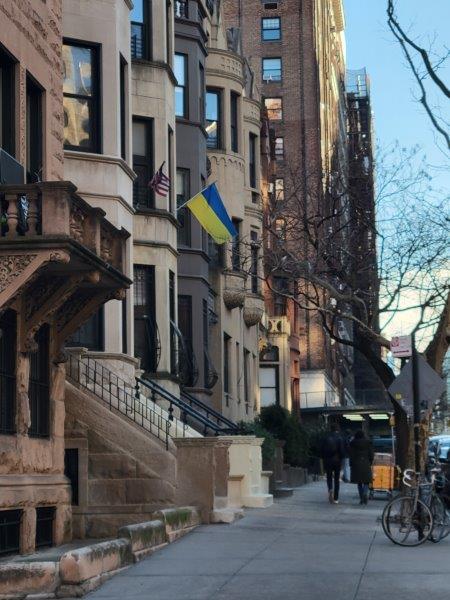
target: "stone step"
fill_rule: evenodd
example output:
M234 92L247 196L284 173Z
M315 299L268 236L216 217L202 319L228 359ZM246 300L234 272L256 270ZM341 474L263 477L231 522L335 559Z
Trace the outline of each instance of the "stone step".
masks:
M153 502L165 503L171 496L172 489L170 484L166 481L162 479L136 478L106 479L89 479L88 502L90 506L109 506L133 504L139 504Z
M293 495L294 490L293 488L285 487L276 487L273 493L274 497L276 498L280 498L289 497Z

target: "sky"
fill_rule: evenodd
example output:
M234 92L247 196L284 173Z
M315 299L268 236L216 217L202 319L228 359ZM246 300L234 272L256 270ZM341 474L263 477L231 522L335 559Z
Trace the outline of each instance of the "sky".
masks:
M426 155L428 163L438 168L433 171L434 185L449 194L450 188L450 166L449 157L423 109L414 96L417 88L397 42L393 38L386 22L386 0L343 0L346 16L347 68L352 69L366 68L371 80L371 97L377 147L381 149L398 140L401 146L411 147L419 143ZM397 0L397 12L403 25L411 36L420 41L424 47L429 48L431 42L441 57L445 52L445 44L450 45L449 25L450 21L450 0ZM399 333L407 333L411 323L406 315L398 315L388 333L392 335ZM450 79L450 59L441 75L448 85ZM441 100L440 105L441 111L445 103ZM450 120L447 106L447 118ZM433 99L437 101L437 93Z
M376 137L383 146L397 139L402 145L411 146L418 143L424 147L428 160L442 167L447 161L442 149L443 143L437 144L434 131L422 107L414 98L415 83L402 55L399 45L395 42L386 22L386 0L344 0L346 19L347 57L347 67L356 69L366 67L371 80L371 93L375 124ZM432 39L437 51L449 46L450 0L397 0L397 11L403 25L428 48ZM450 60L448 60L444 80L450 81ZM450 186L450 172L446 172L445 181L448 190Z

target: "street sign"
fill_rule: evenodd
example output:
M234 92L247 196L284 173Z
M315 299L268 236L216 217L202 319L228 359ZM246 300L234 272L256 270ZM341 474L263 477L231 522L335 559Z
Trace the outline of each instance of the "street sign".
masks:
M433 404L439 400L446 388L445 382L439 375L426 361L420 354L417 358L419 389L420 410L428 410ZM412 361L409 361L388 389L389 393L404 409L408 415L413 415L413 384Z
M390 346L391 351L393 356L397 358L401 358L410 357L412 354L412 338L411 334L406 336L397 336L392 338Z

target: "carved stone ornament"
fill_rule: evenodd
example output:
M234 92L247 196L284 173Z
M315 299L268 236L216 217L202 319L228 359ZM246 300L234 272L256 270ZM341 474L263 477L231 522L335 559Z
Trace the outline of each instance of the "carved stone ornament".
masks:
M73 208L70 214L70 233L72 238L76 241L80 243L84 243L84 224L85 216L82 212L78 207L73 207Z
M243 314L245 324L249 327L256 325L261 322L265 310L264 301L263 297L255 294L247 294L245 300L245 304Z
M70 262L70 257L69 253L62 251L53 251L55 252L51 252L49 259L52 262L59 262L64 263L66 264Z
M6 255L0 256L0 292L2 292L18 277L19 277L26 268L37 256L37 254L28 254L24 255Z
M244 306L245 298L245 276L240 273L226 272L225 275L225 282L223 292L223 299L226 307L231 310L240 307Z

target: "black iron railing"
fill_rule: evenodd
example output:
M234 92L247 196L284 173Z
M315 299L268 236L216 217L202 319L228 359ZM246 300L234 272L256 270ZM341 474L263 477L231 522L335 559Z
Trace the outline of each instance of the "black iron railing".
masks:
M198 414L203 416L215 425L215 427L219 429L219 433L230 435L236 435L241 433L239 426L234 422L226 417L197 398L183 389L181 392L181 400L187 405L196 411Z
M162 415L152 410L141 396L138 388L135 388L124 380L92 358L87 356L79 359L70 353L67 368L67 377L82 388L88 390L98 398L112 411L117 411L139 426L165 443L167 450L169 445L171 422Z
M204 361L205 381L205 385L206 389L212 389L216 384L218 380L219 376L217 371L211 359L207 349L205 347L204 354Z
M182 398L178 398L161 386L153 381L141 378L136 378L136 395L141 394L150 398L155 404L162 403L166 404L170 419L174 419L174 412L178 410L182 424L188 425L203 435L231 435L239 433L239 429L237 425L192 396L184 392L181 393Z
M189 387L194 387L198 380L199 371L195 355L192 348L187 342L177 325L172 320L170 324L171 336L171 366L172 374L176 376L182 386Z

